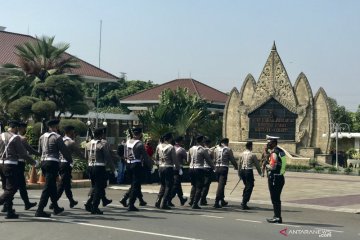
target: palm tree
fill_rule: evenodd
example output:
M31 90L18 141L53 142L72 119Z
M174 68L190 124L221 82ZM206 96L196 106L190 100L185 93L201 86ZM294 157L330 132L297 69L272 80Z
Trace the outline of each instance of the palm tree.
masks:
M74 69L80 67L77 63L78 60L65 52L69 48L69 44L62 43L54 45L54 37L41 37L32 42L27 42L22 45L16 46L18 59L17 65L11 64L6 64L2 67L9 68L9 74L0 79L0 101L6 105L22 96L29 96L36 84L43 83L48 76L69 73ZM75 74L74 79L78 78Z

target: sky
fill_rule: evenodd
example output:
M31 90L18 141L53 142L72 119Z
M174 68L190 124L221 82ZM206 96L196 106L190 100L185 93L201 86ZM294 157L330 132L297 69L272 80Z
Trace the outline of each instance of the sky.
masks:
M71 44L68 52L94 65L99 66L100 22L102 20L100 67L119 77L121 72L125 72L129 80L149 80L159 84L178 78L186 78L190 77L224 92L230 92L233 87L240 89L247 74L251 73L257 81L269 55L274 42L293 85L299 73L304 72L308 79L314 96L320 87L324 88L328 96L336 99L339 105L343 105L350 111L356 111L360 103L360 1L354 0L212 0L64 0L60 1L46 0L0 0L0 26L6 26L6 31L39 36L55 36L55 43L65 42Z

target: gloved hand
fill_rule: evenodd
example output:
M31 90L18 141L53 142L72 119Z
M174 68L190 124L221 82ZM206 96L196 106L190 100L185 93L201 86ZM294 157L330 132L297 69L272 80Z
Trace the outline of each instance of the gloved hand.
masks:
M151 169L151 174L153 174L155 172L156 168L156 166L152 166L154 167Z
M35 168L39 168L40 166L40 162L37 160L35 160L34 168L35 166Z
M183 171L180 167L179 174L181 177L183 175Z
M72 163L71 162L70 167L73 168L74 164Z
M118 172L119 171L115 170L114 173L115 178L117 178L118 174Z

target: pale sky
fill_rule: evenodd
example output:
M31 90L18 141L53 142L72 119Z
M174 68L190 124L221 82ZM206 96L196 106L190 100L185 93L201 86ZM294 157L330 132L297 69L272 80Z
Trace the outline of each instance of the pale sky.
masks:
M247 1L221 0L66 0L59 1L45 0L15 0L9 1L1 0L0 5L0 26L5 26L7 31L40 36L56 36L55 41L70 43L69 53L98 66L100 20L102 20L102 37L101 68L117 76L126 71L128 79L150 80L159 84L181 77L190 77L225 92L230 92L233 87L240 88L247 74L251 73L257 81L269 54L274 40L291 81L293 84L301 71L305 73L315 95L319 87L323 87L329 96L335 98L339 104L346 106L348 110L355 111L360 103L360 86L359 82L360 58L360 1L354 0L251 0Z

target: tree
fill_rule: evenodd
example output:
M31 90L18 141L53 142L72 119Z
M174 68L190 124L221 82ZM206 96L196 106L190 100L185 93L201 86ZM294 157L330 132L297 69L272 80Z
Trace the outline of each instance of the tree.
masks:
M353 127L352 131L356 132L360 132L360 105L359 105L357 110L356 112L352 114Z
M337 101L334 99L329 97L329 102L331 114L332 122L341 123L347 123L350 127L350 131L353 127L353 122L351 114L353 114L349 111L347 110L346 109L344 106L338 105Z
M139 114L139 118L147 132L153 139L157 139L166 132L172 132L176 135L184 135L188 138L194 136L198 133L197 129L204 123L208 114L206 101L202 100L198 96L189 94L187 89L179 88L174 91L170 89L165 90L161 93L159 105L153 106L147 111Z

